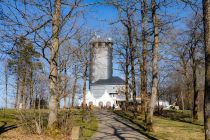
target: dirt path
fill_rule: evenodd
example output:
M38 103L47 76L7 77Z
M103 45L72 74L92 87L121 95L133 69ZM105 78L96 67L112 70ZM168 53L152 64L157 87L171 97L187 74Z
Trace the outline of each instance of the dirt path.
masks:
M98 119L98 127L97 131L93 136L91 139L92 140L147 140L148 138L143 135L136 130L135 127L132 126L132 124L126 121L110 112L106 111L97 111L95 114Z

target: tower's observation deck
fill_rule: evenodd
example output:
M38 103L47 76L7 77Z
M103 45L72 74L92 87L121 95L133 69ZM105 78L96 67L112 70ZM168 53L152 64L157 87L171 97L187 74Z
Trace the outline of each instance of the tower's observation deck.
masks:
M91 84L96 82L97 81L101 79L110 79L112 76L112 44L113 44L110 38L107 39L103 39L99 37L95 37L90 43L91 47L91 52L90 56L91 60L90 67L90 82Z

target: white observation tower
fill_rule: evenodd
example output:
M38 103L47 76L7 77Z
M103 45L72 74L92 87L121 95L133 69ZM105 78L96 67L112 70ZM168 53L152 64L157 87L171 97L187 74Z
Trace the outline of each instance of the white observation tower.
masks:
M90 68L90 82L91 84L99 80L100 79L110 79L112 76L112 43L111 39L101 39L100 37L96 37L90 42L91 48L91 52L90 59L91 57Z

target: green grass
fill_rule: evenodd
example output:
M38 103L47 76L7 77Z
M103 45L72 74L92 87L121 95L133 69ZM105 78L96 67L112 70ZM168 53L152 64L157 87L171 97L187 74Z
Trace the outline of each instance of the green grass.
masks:
M174 120L172 120L169 118L159 117L155 116L153 119L154 125L154 132L147 132L145 129L145 124L143 121L143 116L138 116L137 119L132 118L132 113L128 112L117 111L113 112L120 116L131 121L139 126L139 131L144 134L150 137L150 139L172 140L203 140L204 138L204 133L203 126L187 122L183 122L179 120L178 121Z
M155 130L152 134L160 139L177 140L202 140L204 139L204 135L203 128L202 126L188 123L171 120L157 117L154 117L154 130Z
M3 110L0 110L0 126L4 124L5 123L7 124L4 126L14 125L15 123L17 111L14 109L7 109Z
M82 129L82 135L81 139L84 140L90 138L95 132L97 128L97 120L95 116L90 112L77 109L71 110L61 110L58 112L59 124L59 129L56 129L56 133L49 131L47 128L48 110L38 110L32 110L34 109L28 110L23 110L21 111L13 109L7 109L5 110L0 110L0 126L4 125L6 123L5 127L6 126L14 125L21 126L20 129L23 127L23 128L28 134L27 129L24 128L24 125L20 125L21 121L20 122L18 118L20 118L21 114L28 120L31 120L35 118L39 119L39 114L40 112L41 119L43 124L42 125L44 128L44 135L59 139L60 139L65 132L70 134L72 126L80 126ZM83 120L83 116L90 116L88 121ZM18 131L18 129L14 129L10 131Z
M203 112L198 112L198 120L195 122L193 122L192 117L192 111L188 110L164 110L161 115L161 116L165 118L169 118L169 119L183 122L192 123L200 125L203 125Z
M74 118L73 125L76 126L80 126L82 129L82 135L81 140L85 140L88 139L96 132L97 128L97 120L95 116L90 112L80 110L76 110L74 114ZM89 116L88 119L88 121L85 121L82 117L84 116Z

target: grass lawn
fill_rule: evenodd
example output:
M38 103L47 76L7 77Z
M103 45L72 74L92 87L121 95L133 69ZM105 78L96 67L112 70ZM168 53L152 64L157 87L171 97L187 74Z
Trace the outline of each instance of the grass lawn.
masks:
M16 118L15 115L17 114L16 110L12 109L8 109L4 110L0 110L0 126L3 124L5 124L5 126L14 125L15 122L14 122Z
M185 111L181 110L163 110L162 114L161 115L162 117L169 118L169 119L178 121L192 123L200 125L203 125L203 112L199 112L198 115L198 120L195 122L193 122L192 117L192 111L188 110L183 110Z
M82 111L74 110L73 126L80 126L82 129L82 137L79 139L84 140L88 139L96 132L97 128L97 120L95 116L90 112ZM90 117L87 117L88 116Z
M71 110L60 110L59 113L59 125L60 125L58 130L51 132L46 129L47 123L48 114L48 110L40 110L41 113L38 113L38 110L29 110L21 111L21 112L14 109L9 109L5 110L0 110L0 139L9 140L13 139L18 140L29 140L27 139L33 140L42 139L46 140L63 139L69 139L69 137L65 136L64 133L66 133L70 134L71 132L71 128L74 126L79 126L82 128L81 139L85 140L89 138L93 135L97 128L97 121L95 116L89 111L85 111L77 109ZM28 127L25 127L24 123L30 122L30 119L39 118L40 116L43 128L42 127L43 131L41 135L30 133L29 132L27 128ZM22 122L18 119L21 115L21 114L27 119L26 122ZM69 117L66 119L67 115Z
M139 131L144 134L150 136L154 138L152 139L169 140L203 140L204 138L204 130L202 125L198 124L193 124L189 122L184 122L179 120L177 121L170 118L167 118L155 116L153 120L154 122L154 132L146 132L145 129L145 125L143 121L143 116L138 116L137 119L132 118L133 114L129 112L115 111L113 112L120 116L131 121L139 126ZM198 123L200 121L199 119Z

